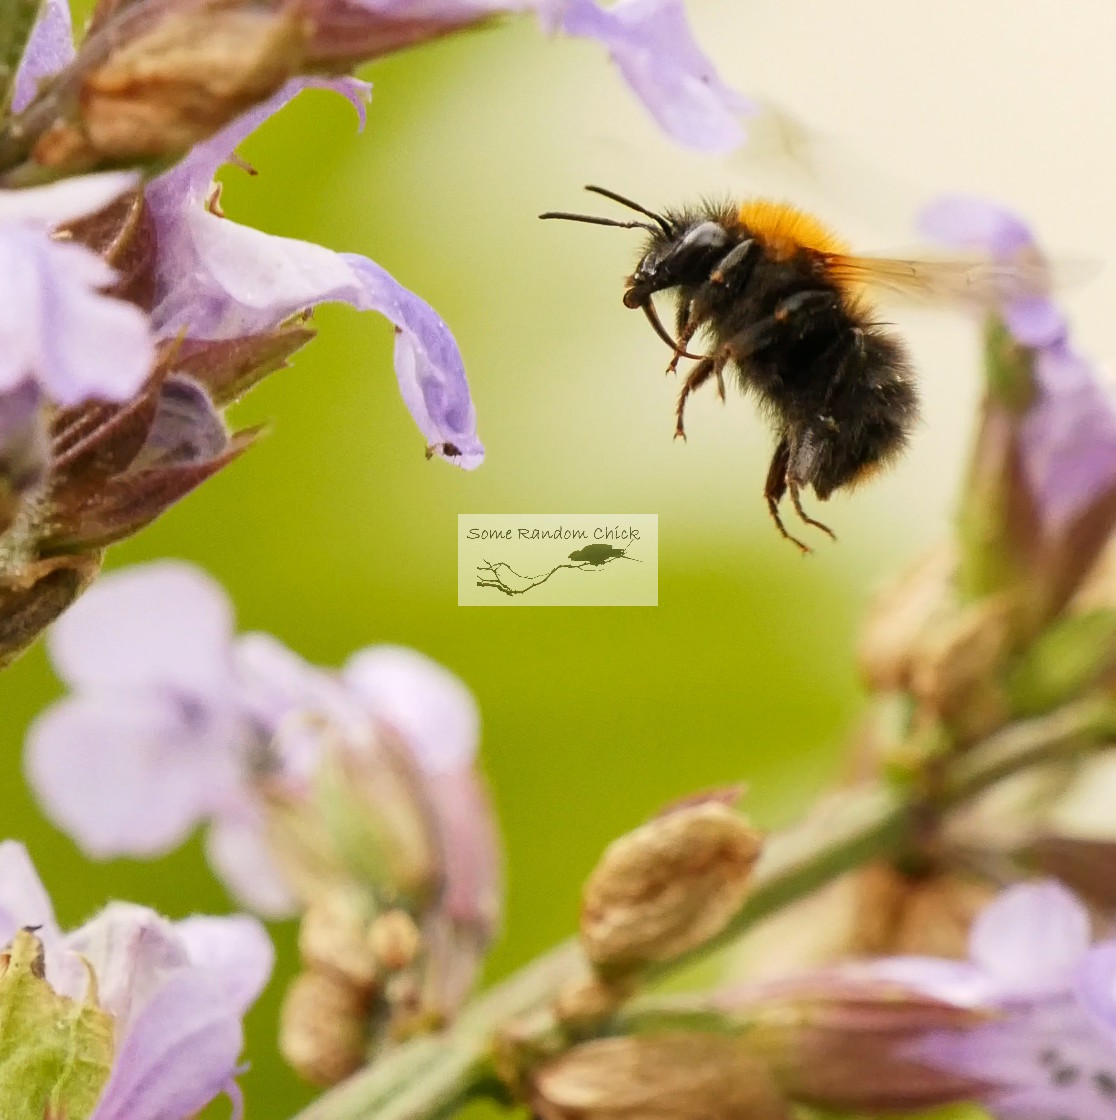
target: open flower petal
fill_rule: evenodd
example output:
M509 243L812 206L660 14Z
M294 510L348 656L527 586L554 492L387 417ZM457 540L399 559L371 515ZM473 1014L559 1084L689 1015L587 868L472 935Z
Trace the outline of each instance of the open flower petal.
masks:
M106 858L123 854L154 856L178 847L224 793L229 763L206 737L207 726L193 727L190 716L173 698L154 695L113 696L78 695L55 704L36 720L29 732L25 762L29 782L45 812L92 857Z
M0 189L0 223L18 223L47 229L76 220L102 209L136 186L140 178L135 172L105 172L97 174L68 178L40 187L15 190Z
M164 560L104 576L56 623L48 639L49 654L59 675L72 686L84 688L115 687L134 689L149 686L173 687L193 697L219 696L228 691L233 624L232 608L220 584L189 564Z
M1073 894L1055 881L1041 883L1020 884L1005 891L981 911L974 923L970 939L970 952L974 964L1001 983L1006 991L1024 993L1065 990L1090 943L1090 924L1087 911Z
M223 817L212 824L206 836L206 852L208 861L219 878L238 901L260 915L269 918L285 918L297 913L299 908L298 900L283 875L270 849L261 824L253 820L234 817Z
M138 391L154 365L154 344L145 315L133 304L102 295L98 289L111 282L114 274L96 254L81 246L51 240L44 232L17 224L0 225L0 276L7 281L0 293L0 392L8 391L33 377L49 397L61 405L72 405L88 399L124 400Z
M226 1001L239 1014L245 1013L256 1000L268 982L274 962L274 948L266 932L259 922L247 916L239 915L228 917L195 916L175 924L174 932L186 951L191 964L212 972L220 981Z
M6 945L18 929L28 926L39 926L39 935L46 945L53 942L59 935L51 901L37 874L25 847L19 843L11 840L0 843L0 945Z
M373 716L393 727L400 733L424 770L432 774L454 772L470 766L475 756L480 732L480 719L476 701L465 685L447 669L416 651L402 647L385 645L367 648L351 657L343 669L343 680L363 701Z
M758 106L721 81L712 63L697 44L687 21L683 0L621 0L605 10L591 0L562 0L543 6L543 22L559 26L567 34L592 38L603 43L622 75L664 131L680 143L703 150L722 152L738 147L745 137L740 116L757 112Z
M167 977L135 1017L116 1054L113 1072L91 1120L177 1120L195 1115L225 1090L235 1073L244 1038L240 1021L225 999L218 978L204 971L186 968Z
M55 74L68 64L74 56L72 21L68 0L45 0L25 48L14 82L12 101L12 110L16 113L22 112L33 98L40 80Z

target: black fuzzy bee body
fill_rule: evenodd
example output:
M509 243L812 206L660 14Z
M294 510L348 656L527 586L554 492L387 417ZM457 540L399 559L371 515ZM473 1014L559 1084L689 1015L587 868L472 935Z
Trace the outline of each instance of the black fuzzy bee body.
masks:
M723 399L726 372L754 399L773 426L777 441L763 493L779 531L806 552L808 547L785 531L778 508L787 493L802 521L834 534L803 511L799 491L810 486L822 501L839 488L855 484L894 459L904 448L918 415L918 400L912 371L902 341L873 320L872 311L842 266L848 259L835 239L808 215L775 203L711 204L683 212L654 214L607 192L597 191L647 213L653 223L603 223L637 225L649 231L643 252L625 288L624 305L641 309L676 352L667 370L674 372L683 357L696 360L684 379L676 411L676 436L684 436L684 410L690 394L713 378ZM667 290L677 297L676 342L658 321L651 297ZM691 354L687 347L696 336L709 341L706 354ZM579 215L545 215L585 220Z

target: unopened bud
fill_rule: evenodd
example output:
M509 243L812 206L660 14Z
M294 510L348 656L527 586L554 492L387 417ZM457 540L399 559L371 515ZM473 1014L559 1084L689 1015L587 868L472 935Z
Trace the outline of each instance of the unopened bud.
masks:
M75 119L61 119L40 136L32 154L36 163L60 170L83 170L102 163L176 156L207 137L247 109L271 95L300 69L303 57L302 25L286 6L273 9L225 0L195 0L152 11L122 9L118 17L107 19L101 32L87 43L75 66L81 72ZM82 66L85 54L103 56Z
M326 1086L339 1082L364 1065L366 1043L365 1028L366 1005L362 996L346 983L328 974L310 971L300 974L289 987L285 997L280 1018L279 1047L286 1061L302 1076L314 1084Z
M403 910L391 910L377 917L368 929L366 941L372 957L385 972L397 972L409 967L417 958L422 948L422 936L412 917Z
M371 992L376 986L379 972L376 959L367 944L370 916L366 900L354 889L337 886L326 890L313 899L303 915L299 930L299 951L305 964L312 970L326 973L362 992Z
M680 1032L603 1039L584 1043L538 1069L532 1078L530 1104L535 1114L545 1120L695 1120L784 1120L789 1114L788 1106L764 1062L739 1039L714 1033Z
M782 1090L794 1101L824 1108L850 1112L907 1111L980 1098L986 1085L974 1078L926 1066L912 1054L919 1040L930 1033L973 1029L986 1021L980 1012L944 1003L897 985L874 980L846 980L835 975L782 983L779 992L758 1003L737 1004L747 1023L745 1039L766 1060Z
M612 983L595 976L584 980L573 981L560 990L554 1001L553 1012L558 1021L575 1031L607 1019L630 993L627 985Z
M591 963L607 974L627 971L652 962L669 961L711 939L724 929L749 893L751 873L762 846L762 836L721 799L714 798L672 809L610 845L587 881L583 894L580 929L582 945Z

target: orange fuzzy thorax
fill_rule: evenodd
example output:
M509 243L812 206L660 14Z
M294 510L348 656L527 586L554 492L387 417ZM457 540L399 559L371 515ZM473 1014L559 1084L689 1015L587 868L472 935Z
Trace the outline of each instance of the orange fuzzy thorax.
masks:
M738 217L743 226L760 241L770 254L777 260L789 259L797 252L804 249L823 255L845 255L849 248L836 236L812 215L786 204L765 200L750 200L739 207Z

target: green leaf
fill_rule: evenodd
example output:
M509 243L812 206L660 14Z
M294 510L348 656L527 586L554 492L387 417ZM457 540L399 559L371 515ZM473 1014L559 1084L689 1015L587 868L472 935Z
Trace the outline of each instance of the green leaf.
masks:
M0 124L6 116L11 100L15 76L26 45L40 12L44 0L5 0L0 6Z
M7 1120L86 1120L91 1115L109 1077L113 1056L113 1018L97 1006L95 980L90 969L87 996L82 1003L56 993L44 975L42 942L29 930L20 930L9 947L0 954L0 1116Z

